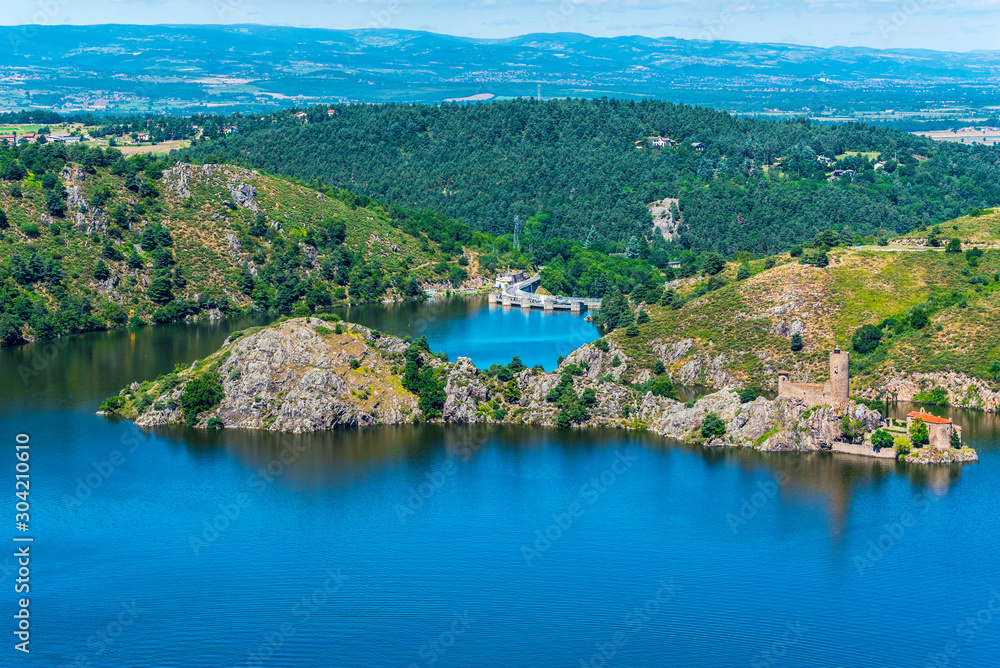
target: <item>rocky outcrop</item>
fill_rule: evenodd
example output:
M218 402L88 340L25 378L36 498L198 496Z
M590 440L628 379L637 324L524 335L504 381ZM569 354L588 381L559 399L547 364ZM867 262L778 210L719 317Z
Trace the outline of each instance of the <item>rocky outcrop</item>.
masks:
M861 396L871 399L881 397L887 392L896 400L920 403L915 397L918 393L937 387L945 389L948 396L947 405L991 412L1000 411L1000 392L985 380L956 372L913 373L889 372L880 382L860 392Z
M232 197L237 206L245 208L254 208L256 196L256 190L254 186L247 183L240 183L237 187L232 190Z
M819 407L810 410L799 400L788 398L769 400L760 397L743 405L735 392L721 391L703 397L689 406L648 394L644 398L640 416L648 425L651 430L666 437L683 440L701 441L700 429L705 416L713 412L727 425L725 434L707 441L705 445L750 447L767 451L802 451L831 450L835 443L845 440L840 427L845 412L826 407ZM866 432L871 432L883 426L882 416L862 405L854 404L849 411L850 416L860 422Z
M184 199L191 197L191 175L192 165L184 163L178 163L177 165L165 171L163 181L166 185L167 191L176 194L179 198Z
M924 447L913 451L899 458L905 461L911 463L929 464L978 461L978 455L974 449L966 447L959 449L948 449L928 447Z
M488 402L491 397L490 388L483 382L480 370L473 364L469 358L460 357L449 371L445 387L446 400L443 410L443 419L447 422L462 423L478 421L477 411L480 404Z
M363 327L311 317L291 319L269 327L234 334L217 353L181 372L146 383L134 383L117 398L118 412L144 427L183 421L182 397L190 381L213 373L222 387L222 400L197 415L195 426L220 426L296 432L324 430L336 427L402 423L425 419L418 397L403 388L402 380L410 344ZM763 399L742 403L736 392L722 390L686 404L648 392L641 394L630 385L612 380L614 372L626 365L612 341L607 350L590 343L571 353L558 373L523 368L516 375L492 376L478 369L467 357L450 363L422 351L421 360L443 384L444 400L439 419L447 423L506 422L556 426L567 407L549 395L555 387L572 379L572 406L586 408L571 419L577 424L650 430L664 437L716 446L750 447L767 451L836 450L845 441L841 424L846 415L859 433L869 434L884 425L880 414L856 403L845 411L823 406L809 408L794 398ZM725 433L705 439L701 427L709 413L718 416L725 425ZM927 453L928 461L960 455L955 452ZM872 454L863 441L848 449L858 454Z
M341 426L403 423L411 420L417 408L417 398L400 387L398 373L393 374L405 345L397 339L377 337L369 330L355 326L345 326L340 334L329 328L332 324L315 318L290 320L237 339L224 347L223 352L206 361L221 380L225 397L218 406L199 415L199 425L204 426L213 418L221 419L225 426L295 432L323 430ZM184 385L179 384L167 392L156 397L154 403L139 414L135 422L141 426L183 421L180 398ZM196 366L181 375L191 377L204 367Z

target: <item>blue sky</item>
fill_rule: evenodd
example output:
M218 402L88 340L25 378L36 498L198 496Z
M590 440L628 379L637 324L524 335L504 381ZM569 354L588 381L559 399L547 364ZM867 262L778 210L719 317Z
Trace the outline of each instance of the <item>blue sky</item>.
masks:
M156 0L8 0L0 24L183 23L253 23L341 29L383 27L426 30L439 33L479 37L504 37L534 32L569 31L601 36L625 35L670 36L686 38L781 42L822 46L912 47L962 51L977 49L1000 50L1000 0L683 0L667 2L655 0Z

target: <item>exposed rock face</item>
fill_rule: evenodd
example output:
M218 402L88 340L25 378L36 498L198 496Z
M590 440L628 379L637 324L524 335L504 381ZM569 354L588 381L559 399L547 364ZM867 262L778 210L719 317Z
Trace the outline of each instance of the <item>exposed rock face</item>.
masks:
M912 451L901 459L911 463L936 463L969 462L978 461L978 456L975 450L965 447L958 449L928 448L927 447Z
M254 186L247 183L240 183L232 192L233 200L238 206L246 208L254 208L254 204L256 195L256 190Z
M221 420L224 426L298 432L330 429L334 427L405 423L423 416L416 397L401 385L408 343L353 324L338 325L316 318L298 318L235 336L218 352L172 379L132 386L122 393L134 408L122 412L144 426L183 421L179 400L188 381L207 372L218 373L225 395L220 404L198 416L198 426L206 426L211 419ZM773 401L762 398L743 404L735 393L724 390L702 397L690 406L649 392L642 396L629 385L606 380L618 369L611 360L619 355L611 341L607 352L589 343L570 355L564 365L577 364L586 372L573 378L574 396L583 397L584 390L593 395L582 420L584 425L648 429L667 438L697 442L710 446L735 446L771 450L828 450L844 440L840 425L846 411L821 405L808 410L798 398L780 398ZM562 379L563 374L524 369L506 383L482 372L466 357L449 364L424 353L423 360L444 383L443 422L505 422L556 425L562 407L547 398ZM846 410L859 429L869 434L884 425L880 414L853 403ZM707 414L714 413L726 424L726 432L705 442L700 430ZM959 456L957 450L933 457Z
M191 196L190 183L192 165L184 163L179 163L174 167L164 172L164 181L168 192L173 192L180 198L185 199Z
M443 411L443 419L447 422L463 423L477 421L477 410L480 402L485 403L491 398L489 388L481 381L481 373L469 358L460 357L450 371L448 375L445 390L446 399Z
M393 363L405 347L398 339L374 338L369 330L350 325L341 336L321 329L331 324L314 318L290 320L237 340L219 360L218 370L225 392L225 398L217 408L200 416L200 425L213 417L219 417L227 426L297 432L320 430L341 426L402 423L410 420L416 408L417 398L401 389L392 370ZM183 387L179 386L168 396L159 398L167 407L163 409L148 408L136 419L139 426L182 421L180 406L168 407L178 401Z
M948 392L948 405L992 412L1000 411L1000 391L995 390L987 381L960 373L950 372L939 372L935 373L892 374L876 385L860 393L867 398L875 398L888 391L896 400L907 401L914 401L915 395L922 391L937 387L943 388Z
M664 199L652 202L648 206L653 222L655 228L659 230L665 240L669 241L679 235L680 218L674 216L671 207L677 207L679 204L679 199L673 198L664 198Z

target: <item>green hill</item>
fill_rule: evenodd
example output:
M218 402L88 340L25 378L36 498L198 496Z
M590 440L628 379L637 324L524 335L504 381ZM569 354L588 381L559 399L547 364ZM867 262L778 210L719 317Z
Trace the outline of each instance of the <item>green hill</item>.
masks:
M540 237L596 242L601 250L624 252L633 238L647 240L677 256L681 251L770 254L783 251L825 229L849 230L851 237L906 233L922 225L942 224L977 207L1000 205L1000 147L965 146L857 123L826 125L807 121L779 122L733 116L725 112L658 101L566 99L545 101L516 100L470 105L339 105L261 116L203 118L197 122L207 130L183 155L242 163L312 181L317 180L395 204L431 208L498 236L513 232L515 215L537 226ZM678 199L678 224L667 238L655 231L647 205L665 198ZM653 135L667 136L678 144L658 149L642 141ZM224 135L220 129L235 122L240 131ZM835 170L851 170L836 179Z
M963 245L995 245L1000 244L1000 209L980 209L974 211L972 215L968 215L934 226L930 229L916 230L903 235L892 241L896 243L913 243L909 240L918 241L926 241L932 232L938 239L942 247L951 239L958 238Z
M715 278L677 287L679 309L664 305L670 298L643 305L649 319L630 328L617 328L612 335L631 361L630 377L637 377L661 360L677 382L722 387L750 387L774 391L778 369L789 369L793 380L823 381L827 375L827 354L835 345L852 352L852 392L871 394L889 388L891 381L914 380L921 391L943 381L943 373L961 374L956 382L968 393L971 382L979 393L999 391L1000 348L1000 250L962 252L850 250L838 247L828 252L829 265L821 268L803 264L787 255L748 263L750 277L737 280L740 265L730 264ZM802 350L792 351L791 338L797 331L802 338ZM990 217L979 217L979 227L991 225ZM952 389L950 403L962 403ZM964 404L976 406L978 397L970 397ZM977 228L969 234L986 234ZM864 325L874 326L859 333Z
M480 245L489 239L459 223L432 214L383 210L369 200L340 191L320 190L237 166L176 164L142 156L125 160L118 151L104 151L83 146L45 145L0 150L0 339L4 345L76 332L133 324L171 321L205 312L228 313L255 309L307 311L339 304L421 297L424 285L469 286L491 276L498 259L492 255L481 265Z

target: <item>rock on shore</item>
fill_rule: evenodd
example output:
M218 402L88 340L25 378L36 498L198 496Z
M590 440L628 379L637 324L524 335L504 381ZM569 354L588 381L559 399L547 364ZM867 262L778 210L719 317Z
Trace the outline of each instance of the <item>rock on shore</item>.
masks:
M289 319L270 326L234 333L216 353L184 370L142 383L134 383L115 398L116 412L145 427L185 421L180 399L190 381L210 373L221 385L223 398L192 421L198 427L220 426L294 432L325 430L341 426L408 423L425 419L417 397L402 386L408 342L356 325L312 317ZM584 415L575 421L581 425L650 430L662 436L712 446L750 447L767 451L804 451L829 450L844 439L840 427L844 414L826 406L807 409L801 401L788 398L769 400L761 397L744 404L733 391L723 390L686 404L617 382L630 363L612 341L605 351L590 343L571 353L557 373L525 368L505 382L475 367L466 357L452 362L421 352L423 362L444 385L444 405L437 420L449 423L490 422L556 426L561 408L547 398L569 368L574 370L573 389L577 396L592 392ZM860 404L851 404L849 415L869 433L883 426L881 415ZM701 433L702 421L712 412L726 424L725 434L705 440ZM970 456L957 451L933 454L938 458ZM639 380L650 376L644 369Z

